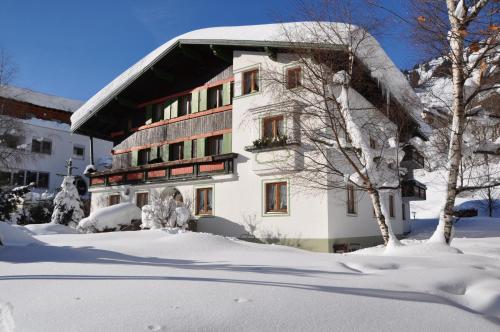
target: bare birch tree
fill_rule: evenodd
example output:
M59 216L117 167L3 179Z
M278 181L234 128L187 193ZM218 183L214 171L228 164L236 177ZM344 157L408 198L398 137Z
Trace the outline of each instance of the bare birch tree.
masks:
M467 143L464 139L467 127L467 119L477 117L479 112L483 118L489 118L490 114L481 108L481 97L497 88L492 69L492 60L498 62L499 32L498 22L499 14L498 1L474 0L467 1L459 0L434 1L414 0L412 4L416 24L415 35L417 40L435 55L446 56L451 62L451 71L453 90L450 108L451 121L450 125L447 161L447 184L446 197L442 208L438 227L430 240L448 243L452 241L453 213L456 197L461 191L474 190L478 186L461 186L459 181L461 166L464 162L463 157ZM498 181L490 182L479 187L499 185Z

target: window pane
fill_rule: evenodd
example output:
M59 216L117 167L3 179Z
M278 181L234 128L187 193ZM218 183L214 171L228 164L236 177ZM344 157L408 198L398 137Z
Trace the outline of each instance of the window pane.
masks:
M243 94L249 94L251 91L251 76L249 72L247 72L243 74Z
M38 174L38 178L37 187L40 188L48 188L49 184L49 173L45 173L41 172Z
M208 89L208 109L218 108L218 91L217 87L213 87Z
M205 190L207 201L207 212L211 212L212 210L212 190L213 189L209 188Z
M266 201L267 211L271 211L276 209L276 188L275 184L266 184Z
M149 157L149 149L138 150L138 165L145 165L148 163Z
M184 146L183 142L178 143L172 144L169 147L170 151L169 152L170 157L170 161L181 160L183 159L183 154Z
M32 183L36 184L37 180L37 173L35 172L27 171L26 174L26 184L28 185Z
M39 140L35 139L33 139L32 142L32 152L37 152L37 153L41 152L41 142Z
M0 171L0 184L1 186L10 185L11 177L11 173L9 172Z
M264 119L264 137L267 138L272 138L273 136L273 123L271 119Z
M109 205L110 206L115 205L120 203L120 195L111 195L108 197L109 203L108 201Z
M197 156L197 143L198 143L196 139L194 140L192 140L191 150L191 154L192 158L196 158Z
M13 175L13 184L19 186L25 185L25 172L23 171L19 171Z
M252 74L252 81L253 85L252 88L252 92L256 92L259 91L258 73L258 71L253 71Z
M205 207L204 192L202 189L198 189L197 192L198 213L205 211Z
M82 157L84 156L84 149L83 147L75 146L73 148L73 153L75 156Z
M281 184L279 185L280 191L280 204L279 209L282 210L286 210L287 208L287 185L285 184Z
M50 141L43 141L42 144L42 153L47 154L51 154L52 142Z
M143 206L148 204L148 193L137 193L136 196L136 205L140 208L144 207Z
M278 137L281 136L283 136L284 132L284 122L283 117L281 117L276 119L276 133Z
M157 105L153 105L153 122L157 122L163 120L163 112L164 114L163 104L155 104Z
M190 107L191 99L191 95L187 95L180 98L179 99L179 103L178 116L182 116L190 113Z

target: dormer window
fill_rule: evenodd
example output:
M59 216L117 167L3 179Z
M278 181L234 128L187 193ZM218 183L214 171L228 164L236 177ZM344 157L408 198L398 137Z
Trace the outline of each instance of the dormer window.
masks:
M242 73L242 95L244 95L254 93L259 91L259 83L258 76L259 72L258 69L247 71Z

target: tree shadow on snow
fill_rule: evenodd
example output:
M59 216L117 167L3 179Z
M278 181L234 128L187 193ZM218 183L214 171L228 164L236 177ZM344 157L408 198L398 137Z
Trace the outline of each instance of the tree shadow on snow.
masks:
M349 271L335 271L311 269L305 269L264 265L242 265L229 263L213 262L207 262L195 260L183 259L173 259L153 257L142 257L125 254L117 252L89 247L54 246L44 245L29 245L22 247L7 247L0 249L0 262L19 263L34 263L41 262L64 263L89 264L126 265L139 266L166 267L178 269L201 270L215 270L239 272L252 272L262 274L281 274L297 276L330 275L343 275L362 276L362 274ZM4 276L0 276L0 280L6 280Z

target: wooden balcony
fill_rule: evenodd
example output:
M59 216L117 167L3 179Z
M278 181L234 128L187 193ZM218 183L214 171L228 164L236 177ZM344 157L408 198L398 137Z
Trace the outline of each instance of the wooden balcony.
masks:
M185 160L171 161L126 168L90 173L90 185L92 188L100 186L109 186L131 184L140 184L162 182L168 182L191 181L209 178L214 175L225 174L232 174L234 169L234 160L238 155L234 153L210 156Z
M424 159L423 155L418 152L415 147L411 146L412 145L407 145L407 146L403 148L405 154L400 164L403 167L410 169L420 169L424 168Z
M423 184L413 179L411 180L406 180L402 181L401 186L402 184L402 196L405 200L410 201L426 200L426 186Z

